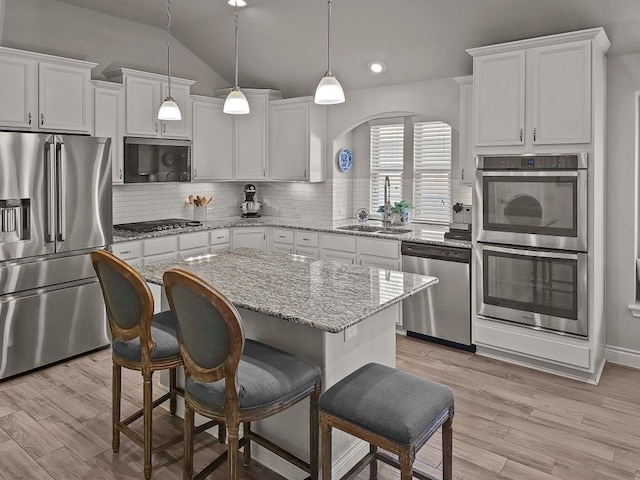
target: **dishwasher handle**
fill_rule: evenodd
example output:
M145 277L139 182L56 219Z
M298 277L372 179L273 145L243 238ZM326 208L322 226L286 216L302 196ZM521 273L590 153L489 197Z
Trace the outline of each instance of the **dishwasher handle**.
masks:
M471 250L467 249L444 246L431 245L409 242L402 242L401 249L402 256L407 256L436 259L441 260L462 263L471 263Z

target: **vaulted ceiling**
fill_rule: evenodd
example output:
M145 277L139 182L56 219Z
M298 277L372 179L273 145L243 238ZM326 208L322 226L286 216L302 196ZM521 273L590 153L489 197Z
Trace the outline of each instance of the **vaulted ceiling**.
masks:
M640 52L640 0L333 0L332 70L346 89L373 87L470 74L472 70L471 57L464 51L469 48L532 37L602 26L612 41L611 55ZM311 95L326 69L327 57L327 0L247 0L248 6L240 9L240 86L279 89L287 96ZM224 0L172 0L172 35L232 84L234 70L234 35L233 8ZM58 0L63 2L160 28L166 28L166 1L159 0ZM370 60L380 60L387 64L387 71L377 75L368 71L367 65Z

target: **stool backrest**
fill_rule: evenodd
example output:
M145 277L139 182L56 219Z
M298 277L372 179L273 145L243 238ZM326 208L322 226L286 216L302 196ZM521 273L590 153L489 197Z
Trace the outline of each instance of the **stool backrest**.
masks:
M91 251L92 262L101 286L112 337L125 341L140 337L143 355L154 347L151 336L150 329L154 308L154 300L145 280L137 271L114 255L104 250Z
M178 339L186 370L198 382L214 382L226 377L227 394L235 397L236 391L235 385L237 369L244 344L245 337L240 315L231 302L219 291L194 274L180 269L173 269L164 273L163 281L170 306L178 321L179 326Z

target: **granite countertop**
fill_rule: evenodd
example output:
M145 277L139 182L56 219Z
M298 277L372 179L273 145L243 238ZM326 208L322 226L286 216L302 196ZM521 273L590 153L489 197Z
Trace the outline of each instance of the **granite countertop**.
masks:
M314 260L299 256L242 248L201 257L196 260L172 260L142 267L138 270L148 282L162 285L162 274L170 268L180 268L190 271L221 291L237 307L257 312L332 333L337 333L438 282L436 277L342 264L334 261Z
M236 217L222 218L205 222L202 226L181 228L181 229L147 233L129 233L114 227L113 238L114 243L186 233L222 228L241 227L277 227L307 230L336 234L364 236L376 238L381 238L461 248L471 249L473 244L469 241L461 240L445 239L443 234L449 230L448 226L416 223L394 225L390 227L410 230L410 232L402 234L395 234L372 232L365 232L350 230L342 230L337 227L357 224L357 222L348 220L335 221L323 220L310 220L295 218L265 216L258 218L240 218ZM370 220L368 224L382 227L380 221Z

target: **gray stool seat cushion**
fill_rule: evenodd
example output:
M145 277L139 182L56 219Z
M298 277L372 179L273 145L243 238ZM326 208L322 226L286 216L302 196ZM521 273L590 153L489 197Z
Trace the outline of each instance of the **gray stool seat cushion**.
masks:
M319 367L290 354L258 342L246 338L237 373L238 399L240 410L268 406L277 402L293 398L298 394L313 386L321 377L321 372ZM211 383L200 383L189 377L185 384L185 390L196 399L203 403L213 407L223 407L225 387L225 379Z
M370 363L357 370L333 386L320 397L319 410L333 415L402 445L411 445L434 427L438 421L453 405L454 400L452 391L446 386L417 376L375 363Z
M180 355L180 351L177 336L177 320L171 311L166 311L154 315L151 324L151 336L155 346L151 352L151 361L159 360ZM135 339L127 341L114 339L112 345L113 354L129 361L141 362L141 355L140 338Z

